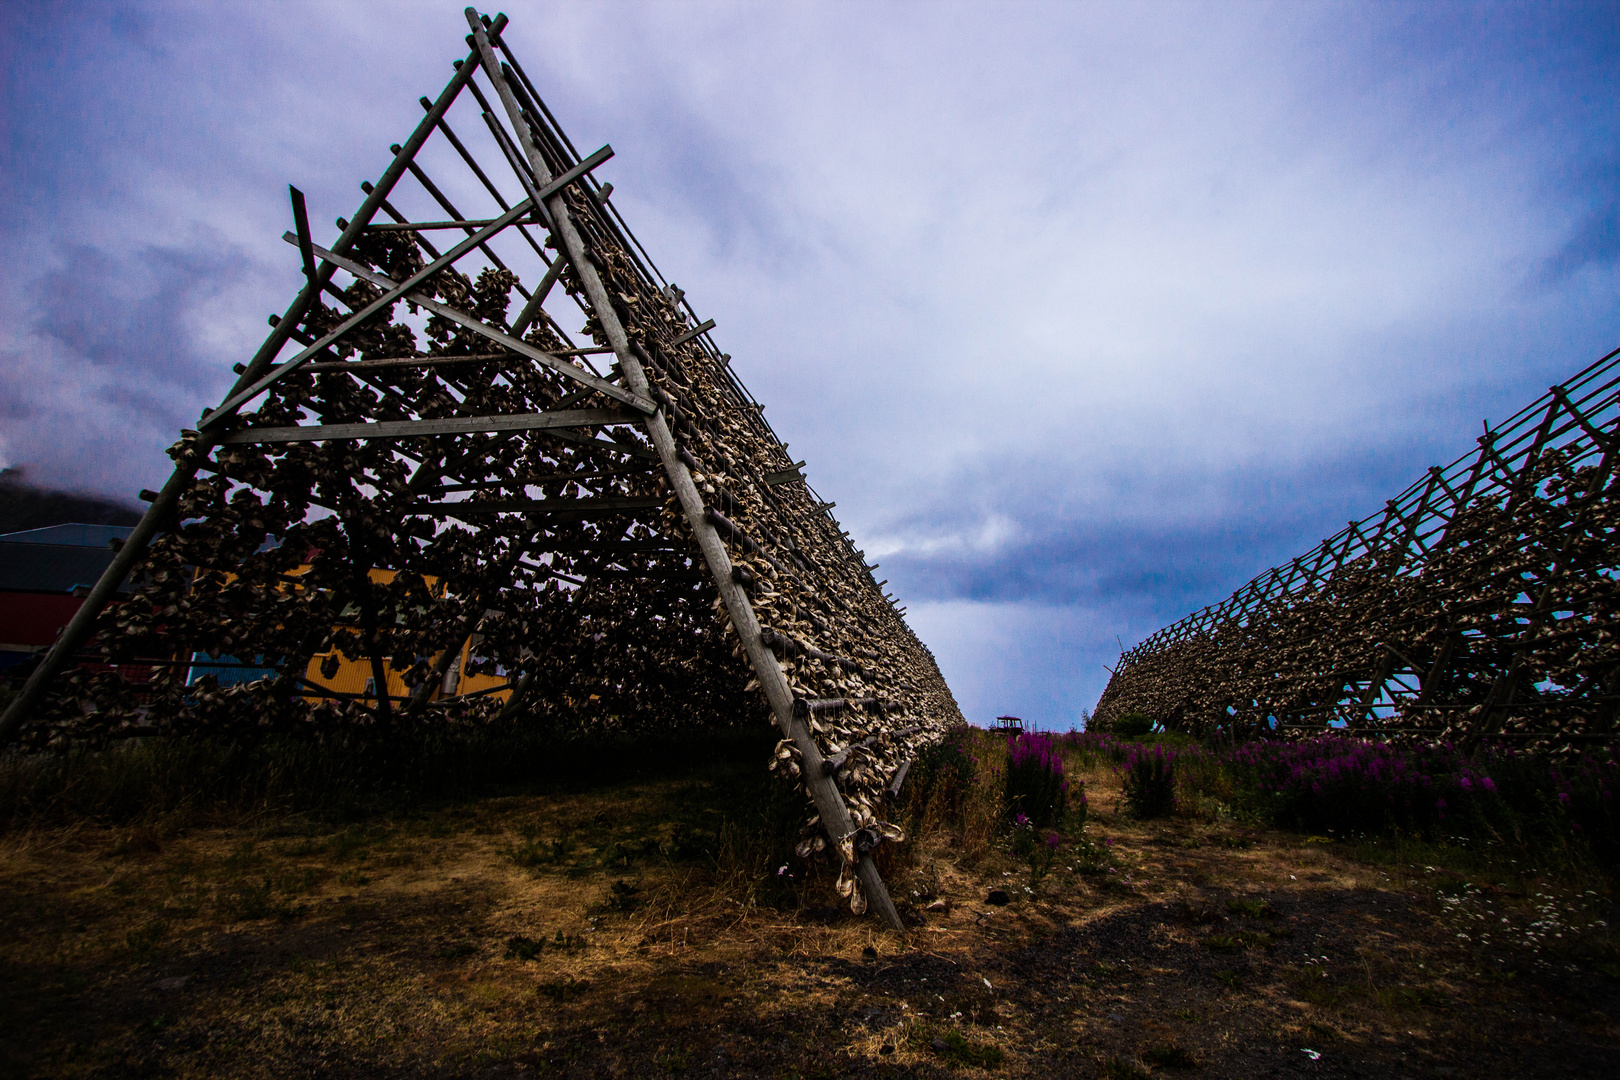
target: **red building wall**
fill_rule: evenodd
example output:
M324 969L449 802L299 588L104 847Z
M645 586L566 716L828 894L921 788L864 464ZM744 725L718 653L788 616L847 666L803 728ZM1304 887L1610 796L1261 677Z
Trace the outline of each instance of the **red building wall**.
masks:
M83 597L59 594L18 592L0 592L0 645L44 647L54 643L60 631L71 619L83 602Z

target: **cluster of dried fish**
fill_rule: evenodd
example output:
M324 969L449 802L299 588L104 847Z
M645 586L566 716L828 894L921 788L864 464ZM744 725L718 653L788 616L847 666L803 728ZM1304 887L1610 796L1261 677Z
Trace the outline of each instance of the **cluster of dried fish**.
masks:
M1619 354L1610 354L1479 440L1479 449L1430 472L1377 515L1352 525L1311 553L1259 576L1221 604L1186 617L1124 654L1098 706L1095 725L1103 729L1126 713L1146 713L1170 727L1202 735L1309 734L1330 725L1384 738L1425 742L1497 738L1532 751L1563 754L1616 737L1620 698L1620 548L1620 484L1613 467L1620 441Z
M23 706L35 712L20 737L37 746L169 732L307 730L487 723L499 716L572 729L703 726L775 719L785 734L770 768L803 786L813 805L800 851L843 855L842 891L860 911L877 878L857 871L873 844L901 839L884 810L908 762L962 717L934 662L774 433L677 288L659 277L589 171L612 151L580 159L499 37L505 20L474 20L473 52L377 184L330 250L313 245L302 217L287 238L303 252L308 282L225 402L170 450L178 469L133 539L148 541L109 571L133 587L62 642L40 670L56 678ZM414 157L433 133L442 132L501 212L491 219L466 219ZM503 194L450 126L445 112L467 90L524 197ZM236 686L187 676L197 655L276 671ZM394 207L408 174L451 220L413 223ZM342 659L371 665L367 693L340 692L325 684ZM462 679L480 675L506 679L483 694L456 693ZM150 683L128 681L131 663L154 669ZM584 319L576 344L559 309ZM510 267L537 264L532 290ZM456 237L442 252L435 229Z
M736 398L726 358L702 347L695 338L670 346L689 332L687 320L665 292L653 285L605 231L589 238L621 323L647 363L653 395L671 418L679 451L727 549L733 580L746 592L764 642L784 676L835 778L855 827L830 837L817 814L806 825L805 853L831 841L843 845L844 868L854 867L856 845L900 836L883 818L889 787L902 766L962 717L933 659L874 582L871 571L828 510L794 474L794 466L760 414ZM800 754L792 739L782 740L773 768L802 780ZM746 655L726 603L713 601L714 616L740 661ZM840 884L858 911L865 903L858 884L847 874ZM583 196L572 195L579 221L600 222ZM680 512L671 504L665 526L673 532L681 527Z

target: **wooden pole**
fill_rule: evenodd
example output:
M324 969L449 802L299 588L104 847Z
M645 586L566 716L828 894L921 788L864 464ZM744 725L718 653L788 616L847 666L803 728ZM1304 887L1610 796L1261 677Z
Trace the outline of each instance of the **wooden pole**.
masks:
M854 833L853 822L832 777L823 773L822 756L807 722L795 715L793 693L772 651L762 642L759 624L743 589L732 580L730 560L685 464L681 460L662 408L643 421L728 611L735 630L765 694L780 729L800 749L802 774L822 820L835 843ZM574 223L562 192L545 201L558 240L576 272L632 392L644 398L650 395L650 385ZM531 139L522 111L504 77L476 9L468 7L466 13L487 78L496 89L531 169L541 185L550 178L548 166ZM901 931L905 928L869 854L859 854L856 871L869 901L889 928Z
M96 620L164 524L168 523L214 442L202 435L194 442L68 624L0 718L0 747L9 742L38 706L50 684L90 638ZM383 174L377 184L333 246L334 252L345 253L353 246L431 132L476 70L474 62L464 62ZM302 289L225 397L227 402L263 377L319 295L319 291L311 281ZM321 288L329 282L335 268L327 264L317 274ZM477 61L476 51L468 61ZM504 26L504 15L496 21Z

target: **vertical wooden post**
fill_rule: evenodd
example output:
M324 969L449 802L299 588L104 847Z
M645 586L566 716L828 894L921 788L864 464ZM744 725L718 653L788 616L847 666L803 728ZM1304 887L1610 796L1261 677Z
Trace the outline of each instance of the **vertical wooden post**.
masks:
M1431 701L1436 694L1459 643L1461 635L1451 631L1446 637L1437 652L1434 660L1427 673L1422 680L1419 694L1413 705L1413 709L1422 709Z
M1387 650L1380 650L1383 654L1372 672L1368 686L1362 695L1357 713L1357 722L1365 722L1370 716L1373 708L1397 662L1395 657Z

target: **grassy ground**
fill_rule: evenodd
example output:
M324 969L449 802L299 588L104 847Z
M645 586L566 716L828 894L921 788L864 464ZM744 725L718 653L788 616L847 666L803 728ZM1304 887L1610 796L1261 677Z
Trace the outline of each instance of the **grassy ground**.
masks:
M21 1076L1103 1076L1608 1076L1620 1055L1620 981L1604 878L1567 867L1549 875L1522 852L1474 852L1391 841L1354 845L1248 827L1217 817L1135 821L1120 809L1118 781L1105 765L1083 770L1093 812L1083 832L1070 828L1041 877L996 834L992 791L971 790L959 815L917 806L910 843L885 855L886 876L913 927L896 935L833 905L828 874L780 857L792 800L761 810L762 754L730 753L613 782L559 767L531 790L371 802L339 812L298 812L271 799L208 815L194 806L151 815L16 815L0 844L0 1073Z

